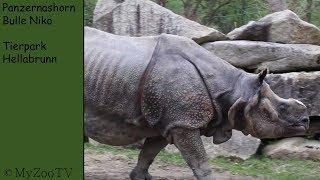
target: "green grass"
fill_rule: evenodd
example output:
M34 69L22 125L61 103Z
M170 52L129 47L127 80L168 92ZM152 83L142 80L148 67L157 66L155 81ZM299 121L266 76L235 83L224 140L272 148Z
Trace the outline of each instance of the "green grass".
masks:
M298 179L320 179L320 161L301 160L293 159L287 160L273 159L266 157L263 156L259 157L253 157L247 160L242 160L235 158L218 157L210 160L210 164L211 164L216 168L223 170L228 171L234 174L265 177L269 179L285 180ZM86 153L100 153L109 152L116 155L123 155L131 159L137 159L139 152L139 150L103 145L96 146L86 143L85 148ZM180 154L172 154L165 151L161 151L157 157L156 160L179 165L186 165Z
M86 153L100 153L109 152L116 155L117 154L125 155L127 157L131 159L137 159L139 152L139 150L135 149L125 148L116 146L102 145L97 146L87 143L85 143L85 147ZM169 153L165 151L161 151L157 157L157 159L161 161L168 162L175 164L182 165L186 165L185 161L184 161L180 155L176 154Z
M212 159L211 163L223 169L230 171L230 172L244 175L257 176L261 176L268 177L272 179L279 179L283 180L288 179L288 180L295 179L320 179L319 173L320 171L320 162L318 162L307 160L302 161L302 160L293 159L287 160L273 159L266 157L254 157L244 161L243 160L221 157L217 157L219 158Z

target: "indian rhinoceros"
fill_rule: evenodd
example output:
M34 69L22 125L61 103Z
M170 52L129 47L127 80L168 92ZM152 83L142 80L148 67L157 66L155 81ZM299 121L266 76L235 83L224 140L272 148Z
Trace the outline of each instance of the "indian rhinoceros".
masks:
M130 174L131 180L151 179L148 169L157 154L169 143L174 144L179 150L196 177L201 180L213 179L209 162L201 139L201 135L212 137L214 143L221 143L227 141L231 136L233 128L258 138L267 138L286 137L304 134L309 125L309 121L305 105L298 100L281 98L275 94L264 80L267 70L262 71L258 74L252 74L236 68L212 54L188 38L165 34L151 37L129 37L113 35L91 28L85 27L85 96L85 133L91 138L101 143L118 146L131 144L146 138L138 159L137 165Z

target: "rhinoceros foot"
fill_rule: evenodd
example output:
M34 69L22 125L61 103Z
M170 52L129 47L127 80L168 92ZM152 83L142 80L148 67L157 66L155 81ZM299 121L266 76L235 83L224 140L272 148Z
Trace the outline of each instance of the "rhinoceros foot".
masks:
M130 174L130 176L131 180L151 180L152 178L152 176L146 171L141 171L136 168L134 168Z

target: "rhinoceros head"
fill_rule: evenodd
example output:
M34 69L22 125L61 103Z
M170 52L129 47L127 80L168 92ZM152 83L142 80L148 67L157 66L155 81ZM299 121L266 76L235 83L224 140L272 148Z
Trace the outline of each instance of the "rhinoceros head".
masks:
M228 117L229 121L234 128L240 130L245 134L250 134L255 137L260 138L272 138L296 136L305 134L307 129L309 128L309 120L306 107L302 102L291 98L289 99L284 99L278 96L272 91L267 83L263 80L267 73L266 69L257 76L258 87L255 94L247 102L242 98L240 98L233 104L228 113Z

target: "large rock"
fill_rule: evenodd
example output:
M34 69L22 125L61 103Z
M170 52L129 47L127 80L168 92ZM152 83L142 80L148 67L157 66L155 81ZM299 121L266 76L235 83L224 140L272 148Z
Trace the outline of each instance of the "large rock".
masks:
M220 41L203 44L202 46L207 49L215 55L227 61L233 65L237 67L253 71L260 71L261 69L268 68L270 72L284 72L301 71L320 70L320 46L303 44L285 44L266 42L250 41L241 40L237 41Z
M292 44L298 43L299 44L311 44L320 45L320 29L317 27L300 19L296 14L289 10L286 10L270 14L257 21L251 21L247 24L241 27L235 29L226 35L231 39L236 40L252 40L259 41L278 42Z
M208 137L202 137L202 140L204 144L207 153L210 158L213 158L219 156L231 157L229 156L237 157L243 159L247 159L256 153L261 141L260 140L249 135L247 136L243 135L240 131L233 130L231 139L221 144L216 145L212 143L212 138ZM166 148L167 152L180 153L174 145L169 145Z
M286 98L294 98L299 100L307 106L308 110L309 116L320 116L320 70L315 72L296 72L280 74L271 74L267 75L266 81L267 81L273 91L281 97Z
M115 34L121 35L142 36L157 35L163 33L179 35L191 38L200 44L206 42L226 39L224 34L214 29L199 24L174 13L171 11L149 0L99 0L94 11L93 26L98 29Z
M288 159L293 159L291 158L299 159L320 160L320 141L312 140L308 140L300 137L296 137L294 138L289 138L280 140L273 144L269 145L268 145L263 149L263 153L267 155L275 158Z

